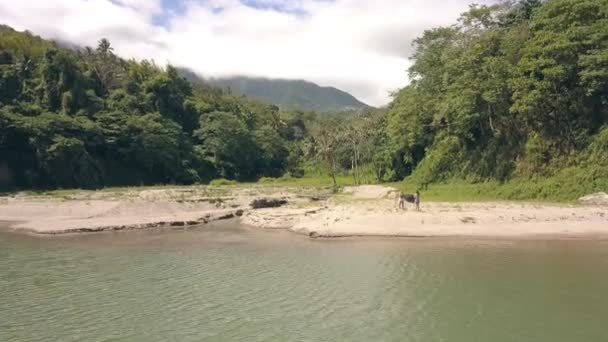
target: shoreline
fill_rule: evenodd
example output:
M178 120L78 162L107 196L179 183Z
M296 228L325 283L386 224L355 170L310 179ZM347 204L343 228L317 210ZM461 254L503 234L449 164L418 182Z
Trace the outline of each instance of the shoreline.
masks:
M502 239L569 240L608 240L608 207L514 202L488 202L458 203L422 202L420 212L415 211L411 205L405 210L396 210L393 187L375 186L346 187L344 193L331 196L322 190L272 187L226 188L199 187L130 190L126 193L104 191L77 193L68 198L58 198L34 196L19 196L0 198L0 227L6 230L38 235L79 234L96 232L162 228L196 228L212 222L229 219L238 219L240 224L259 229L285 230L312 238L353 238L374 237L397 238ZM286 206L253 210L249 203L258 198L276 198L289 202Z

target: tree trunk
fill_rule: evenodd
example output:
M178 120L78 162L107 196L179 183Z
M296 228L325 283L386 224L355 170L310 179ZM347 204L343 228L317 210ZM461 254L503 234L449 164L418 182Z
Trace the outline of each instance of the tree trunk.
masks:
M337 186L337 183L335 173L335 162L333 156L331 159L331 175L333 182L334 188L338 187Z
M356 186L357 183L357 178L355 168L355 158L353 154L353 159L351 161L351 170L353 178L353 181Z
M488 108L489 116L488 115L489 121L489 126L491 130L491 131L494 135L496 132L496 131L493 124L492 113L492 109L491 105L488 104Z
M359 153L358 148L359 147L355 146L355 167L357 175L357 179L358 185L360 185L362 184L361 179L361 175L359 169L358 158L359 160Z

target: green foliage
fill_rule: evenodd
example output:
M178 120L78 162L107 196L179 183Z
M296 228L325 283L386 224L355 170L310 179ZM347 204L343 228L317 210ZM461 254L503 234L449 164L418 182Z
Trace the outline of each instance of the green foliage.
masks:
M195 136L199 138L201 142L201 150L207 159L213 164L219 175L225 178L244 180L250 180L255 178L255 159L258 152L257 147L254 143L253 138L244 121L232 113L222 112L213 112L202 116L200 124L201 128L195 132Z
M272 97L277 105L335 110L322 115L299 110L281 111L277 106L252 100L208 85L186 69L162 68L151 62L126 61L116 56L108 40L101 39L97 49L67 50L34 36L0 26L0 187L90 187L168 183L186 184L214 180L211 184L234 184L234 180L339 188L344 185L403 180L399 185L409 191L429 187L422 193L426 199L532 199L571 201L582 194L608 189L608 0L525 0L501 2L491 6L473 5L454 26L429 29L414 41L413 64L409 70L410 84L397 92L387 109L371 110L347 97L301 84L236 79L232 89L264 98ZM340 110L352 106L360 110L346 113Z
M258 168L265 174L276 177L282 174L286 169L289 152L284 141L276 130L268 126L264 126L254 131L253 140L259 151L259 155Z
M538 177L527 179L515 179L504 183L496 181L472 182L464 180L450 180L446 182L434 183L421 189L423 201L485 201L508 200L519 201L523 200L530 201L542 201L574 203L580 197L608 187L608 174L606 167L579 168L571 167L559 171L554 177ZM419 184L409 179L404 182L392 184L404 191L412 192L420 188Z
M588 166L608 167L608 125L604 126L594 138L585 151L582 158L584 163Z
M325 167L332 179L334 188L337 186L337 182L336 177L338 172L339 150L341 146L341 141L338 132L339 125L334 121L327 121L329 122L320 123L314 127L313 134L311 138L312 145L311 152L314 154L310 157L316 158L325 165Z
M129 118L126 123L129 139L128 144L129 158L142 167L145 172L152 177L154 182L163 183L170 183L175 182L187 184L199 182L200 178L195 171L188 167L191 159L192 149L185 137L179 124L156 113Z
M533 134L527 141L523 152L518 161L516 175L524 177L532 177L536 175L546 175L546 169L549 165L553 157L555 151L553 146L551 146L550 142L543 139L537 134Z
M56 136L53 140L51 145L45 151L40 151L43 168L46 172L49 182L55 186L72 188L79 187L89 188L98 186L101 178L99 168L86 150L85 145L81 140L74 138L67 138L60 136Z
M605 118L607 96L605 91L607 82L605 67L607 60L602 58L608 50L608 2L604 0L557 0L548 2L538 10L530 24L532 35L523 48L523 54L516 68L513 80L513 110L521 113L525 121L547 139L560 139L564 148L580 148L587 142L586 138Z
M287 174L295 178L300 178L304 176L305 172L304 168L302 166L303 162L305 159L305 155L303 150L300 144L296 143L292 143L288 145L287 170Z
M18 32L9 27L4 25L0 25L0 36L2 37L0 40L0 51L6 51L19 59L20 58L27 60L31 58L41 58L45 52L49 49L56 47L53 42L46 41L39 37L32 35L29 31L22 32Z
M465 180L477 188L486 182L503 184L490 193L513 199L534 198L568 199L588 191L606 190L606 173L600 165L606 165L606 128L601 129L608 123L608 79L606 75L608 43L608 0L564 0L540 1L526 0L489 6L472 6L461 18L458 25L426 31L415 43L414 63L410 70L411 84L396 94L387 114L387 151L377 158L383 161L392 158L391 167L387 173L394 181L409 176L408 181L418 186L441 182L453 183L455 179Z
M411 178L423 186L433 182L446 180L460 175L460 170L454 166L462 165L460 153L462 146L457 138L452 136L448 136L444 138L440 138L429 148L430 150L426 155L422 162L418 166Z
M210 182L209 185L214 186L218 186L237 185L238 183L238 182L234 180L229 180L222 178L218 179L215 179Z
M126 61L116 56L107 39L100 39L97 49L87 48L77 51L64 49L42 39L1 26L0 50L0 167L3 175L2 188L43 188L92 187L169 183L190 184L209 180L215 177L244 180L253 180L262 176L280 176L287 170L288 145L294 138L284 133L291 127L281 120L277 107L235 96L224 91L199 84L193 84L181 77L177 69L170 66L163 69L150 62Z
M4 103L8 104L12 103L14 99L18 97L20 93L20 79L18 73L18 69L13 66L10 62L12 60L10 55L6 54L10 57L5 57L5 59L0 61L0 103Z

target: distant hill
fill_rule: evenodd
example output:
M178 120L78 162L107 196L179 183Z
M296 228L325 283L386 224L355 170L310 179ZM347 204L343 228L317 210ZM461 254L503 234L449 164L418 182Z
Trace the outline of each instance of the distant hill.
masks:
M214 86L230 90L236 93L263 100L270 102L284 109L297 109L321 112L355 111L370 108L368 105L358 100L353 96L348 93L332 87L322 87L314 83L301 80L291 80L243 77L225 78L206 79L203 81ZM195 77L190 73L183 74L192 81L196 81Z

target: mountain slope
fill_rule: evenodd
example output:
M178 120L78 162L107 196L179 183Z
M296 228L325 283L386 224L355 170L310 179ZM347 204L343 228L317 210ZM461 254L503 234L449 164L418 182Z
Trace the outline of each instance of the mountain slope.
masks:
M369 108L369 106L358 100L353 96L341 90L331 87L322 87L313 83L301 80L268 79L264 78L235 77L227 78L209 79L205 81L217 87L230 89L234 92L251 97L268 101L282 108L309 110L321 112L328 112L354 110Z

